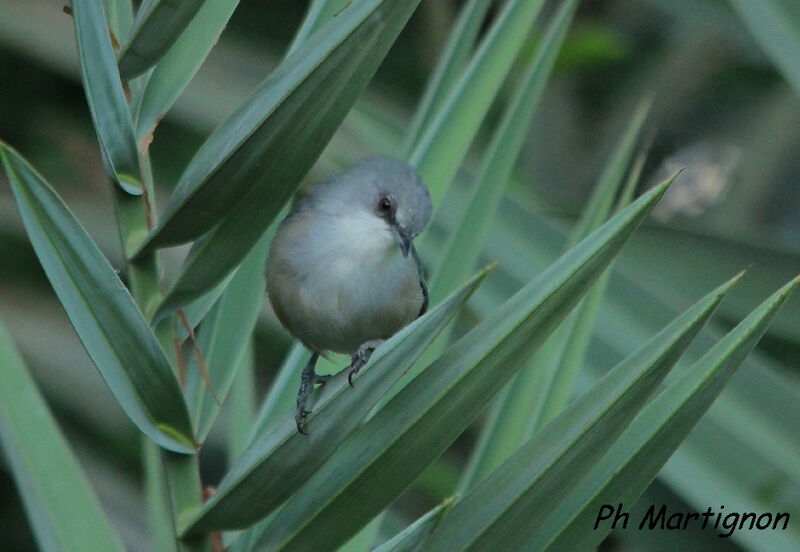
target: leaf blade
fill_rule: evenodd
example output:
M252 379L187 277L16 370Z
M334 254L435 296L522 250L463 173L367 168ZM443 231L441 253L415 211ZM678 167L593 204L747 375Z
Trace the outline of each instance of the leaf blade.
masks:
M551 546L557 549L574 546L581 548L591 547L602 540L608 532L605 527L596 531L573 531L577 525L596 516L601 494L605 503L632 502L639 496L689 431L711 405L741 363L763 334L780 307L799 282L795 279L772 295L695 363L689 371L670 385L650 403L603 459L586 477L577 489L567 496L532 542L532 546Z
M182 394L168 361L153 333L114 270L58 196L39 174L14 150L0 141L0 153L29 237L39 260L86 350L122 407L139 429L163 447L182 453L193 453L192 429Z
M797 93L800 93L800 65L798 61L800 54L800 10L795 3L785 0L767 0L757 3L749 2L745 0L728 0L759 44L773 60L779 70Z
M264 267L270 242L270 235L265 235L241 265L227 288L201 326L198 335L198 346L203 355L211 390L207 389L197 358L189 365L186 383L186 398L195 414L196 440L203 442L211 429L240 366L261 309L266 286Z
M166 113L196 73L219 37L238 4L240 0L216 0L208 2L204 2L195 16L153 69L146 81L138 106L136 121L137 135L140 139L153 130L162 116Z
M97 550L123 551L124 547L105 516L97 498L51 414L45 402L15 349L9 336L0 322L0 400L0 442L12 474L17 484L35 536L41 549L71 551Z
M419 140L408 159L416 168L429 187L434 209L438 207L453 176L487 111L543 4L543 0L509 0L475 54L466 71L450 94L443 106Z
M406 158L410 155L423 132L448 96L468 60L469 55L485 18L486 13L491 6L491 1L481 0L469 0L462 8L437 63L434 73L428 80L424 94L416 110L407 133L403 150L406 151Z
M75 31L81 67L81 76L94 125L97 132L106 169L110 176L126 193L139 196L143 191L139 154L130 113L116 67L116 63L101 2L90 0L73 0L72 5Z
M119 73L123 80L130 80L140 75L160 60L190 23L204 4L206 0L155 0L148 5L143 13L137 15L137 19L128 41L121 52L118 63Z
M422 516L389 540L375 548L373 552L413 552L425 540L438 524L441 518L449 509L452 505L454 498L450 497Z
M461 489L466 489L482 479L505 460L561 409L571 394L574 380L580 365L599 304L603 298L609 275L606 271L570 316L526 363L506 392L498 400L482 429L478 443L471 454L470 461L460 483ZM647 103L642 103L619 141L609 162L603 171L592 197L585 207L580 221L572 231L571 240L574 244L602 224L610 213L613 200L619 188L647 113Z
M538 530L547 512L559 503L561 492L573 488L583 473L599 460L599 456L609 447L641 409L708 319L728 289L738 280L738 276L712 292L671 323L597 382L593 388L580 397L560 416L538 433L459 501L425 544L423 550L434 550L444 542L455 550L481 550L497 542L500 535L505 535L503 542L512 549L523 549L525 544Z
M433 270L430 280L430 295L435 302L454 284L463 280L474 268L484 247L486 236L510 177L532 119L549 77L577 5L577 0L570 0L562 5L550 24L533 59L518 83L483 158L481 168L475 180L468 206L453 229L437 267Z
M259 85L252 95L213 133L191 161L181 177L161 219L145 247L161 247L185 242L198 238L252 200L251 196L271 183L268 190L278 198L264 206L263 231L297 186L375 69L382 56L419 0L368 0L351 6L325 26L326 32L316 33ZM280 164L262 162L279 152L286 155ZM359 51L374 41L376 47L372 55ZM335 78L324 90L320 90L322 80ZM311 153L291 151L304 144ZM313 116L306 114L311 104L319 113ZM358 75L356 82L348 87L349 78ZM342 98L330 98L334 92L341 92ZM301 123L313 127L308 129L298 127ZM282 166L289 174L277 172ZM384 20L394 19L391 25ZM275 183L278 178L287 182Z

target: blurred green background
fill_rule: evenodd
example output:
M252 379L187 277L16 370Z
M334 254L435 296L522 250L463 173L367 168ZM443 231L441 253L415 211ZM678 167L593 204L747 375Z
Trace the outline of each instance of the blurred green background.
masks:
M500 260L494 287L476 296L474 312L492 303L541 266L542 261L511 255L498 244L514 239L536 243L551 256L560 252L560 230L573 222L635 104L648 92L656 96L648 126L651 145L641 189L679 168L685 168L648 225L624 252L589 353L587 374L607 368L641 342L636 334L613 331L631 317L614 305L633 306L657 327L672 316L660 307L682 308L738 270L751 266L750 272L723 305L717 319L734 324L768 294L800 270L800 88L794 90L728 4L721 0L586 0L580 8L532 128L486 259ZM146 531L140 493L140 440L85 354L47 282L25 234L7 183L0 175L0 311L115 524L128 536ZM72 23L59 0L3 0L0 4L0 136L24 154L56 188L107 255L119 267L122 259L111 197L81 85ZM800 297L795 297L782 312L751 363L759 369L744 370L646 495L641 503L670 502L690 510L702 504L718 507L730 482L742 485L734 489L768 506L780 505L800 518L800 460L773 455L774 441L800 417ZM212 55L156 131L151 150L157 186L164 197L204 138L278 62L308 4L299 0L242 1ZM371 84L308 179L315 180L369 153L394 153L460 3L456 0L424 0ZM469 431L392 510L398 520L412 519L451 491L475 434ZM653 535L630 532L611 535L609 550L716 550L759 549L758 542L673 532L668 542ZM13 483L0 461L0 540L3 550L35 549ZM257 328L256 355L260 398L289 342L265 304ZM223 429L219 429L203 450L204 479L213 484L222 472ZM168 252L174 268L183 251L179 249ZM528 52L533 54L538 34L532 32ZM472 162L468 158L462 177L467 180ZM485 125L490 128L502 101Z

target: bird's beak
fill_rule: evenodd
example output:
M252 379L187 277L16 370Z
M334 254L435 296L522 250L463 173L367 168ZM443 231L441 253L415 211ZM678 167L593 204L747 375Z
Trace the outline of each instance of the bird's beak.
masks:
M411 246L412 242L412 238L409 234L407 230L401 227L397 224L392 225L393 235L396 241L400 247L403 254L406 258L408 256Z

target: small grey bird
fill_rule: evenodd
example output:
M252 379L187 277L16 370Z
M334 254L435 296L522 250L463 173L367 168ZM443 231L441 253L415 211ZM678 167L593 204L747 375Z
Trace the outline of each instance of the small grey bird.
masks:
M285 328L313 353L302 374L297 400L296 420L298 431L305 433L303 426L307 414L306 403L314 385L324 383L329 376L316 375L315 368L319 355L329 351L352 355L347 377L349 383L378 345L425 312L428 305L428 293L419 260L411 241L425 228L430 218L432 207L427 187L412 166L384 155L366 159L328 180L313 186L305 197L299 200L281 223L271 247L267 265L268 294L275 313Z

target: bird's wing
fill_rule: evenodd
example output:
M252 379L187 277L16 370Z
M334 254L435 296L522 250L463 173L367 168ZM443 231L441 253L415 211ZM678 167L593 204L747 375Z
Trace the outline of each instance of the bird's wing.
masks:
M429 306L429 292L425 280L423 268L418 254L412 242L411 248L411 252L416 263L418 272L419 282L423 296L423 303L417 317L420 317L426 313Z

